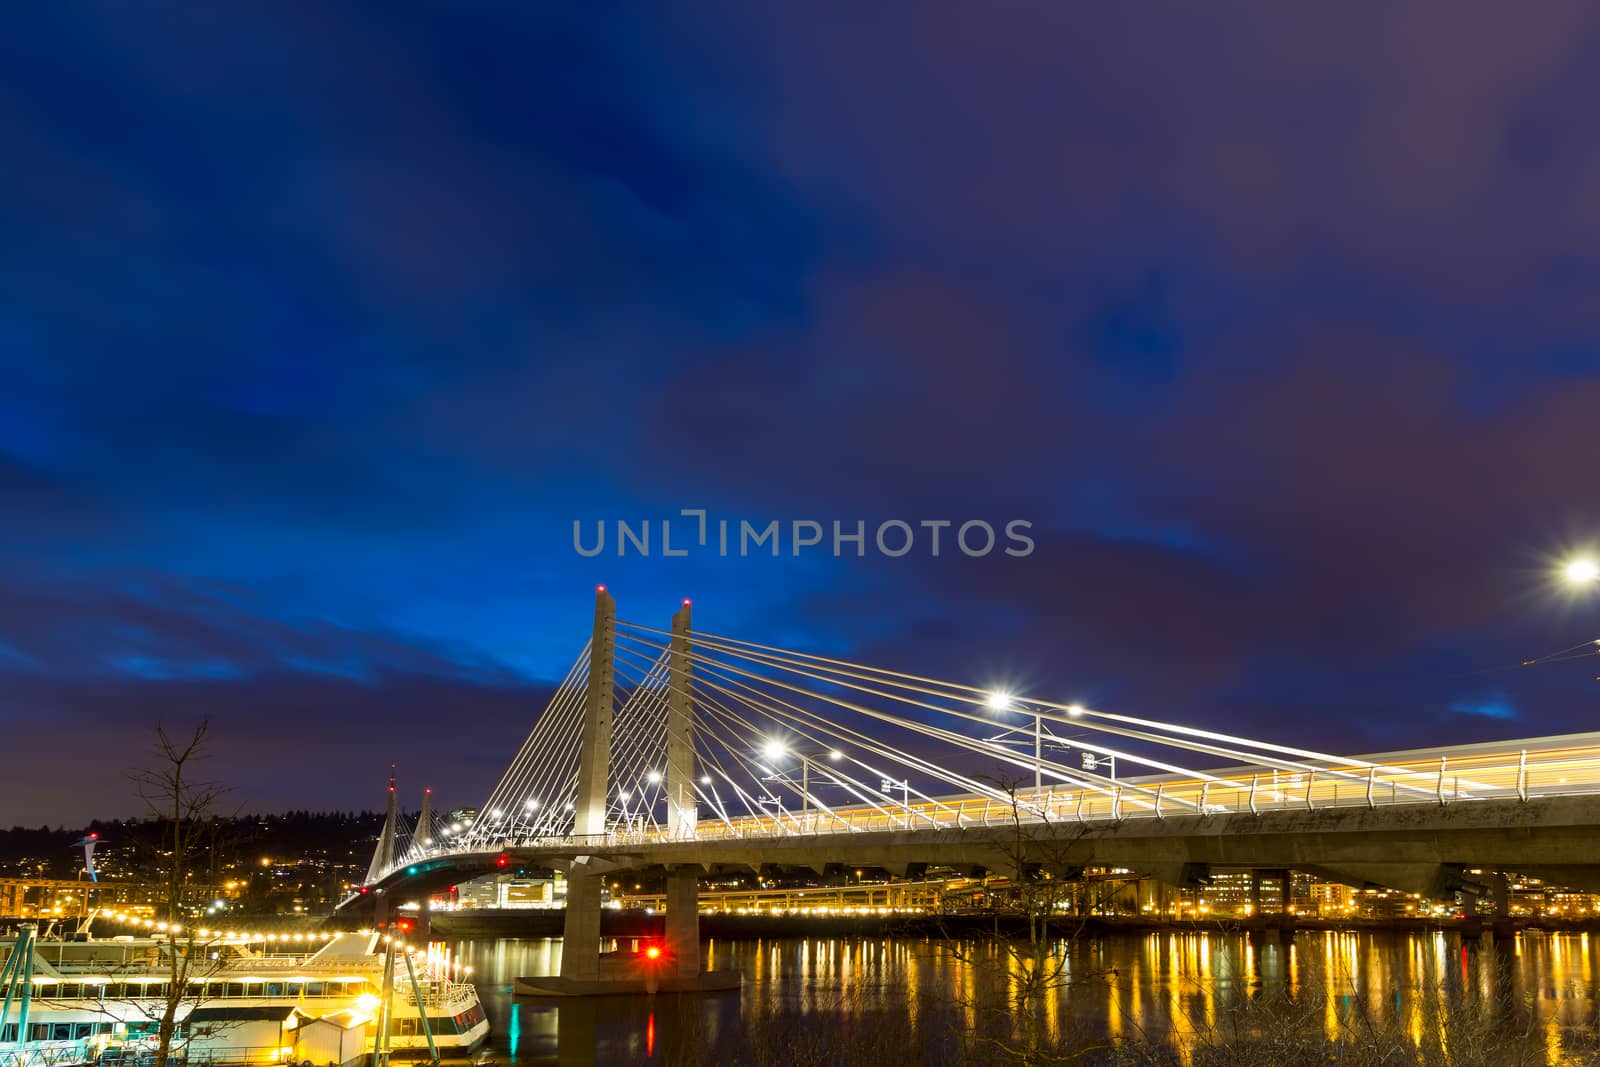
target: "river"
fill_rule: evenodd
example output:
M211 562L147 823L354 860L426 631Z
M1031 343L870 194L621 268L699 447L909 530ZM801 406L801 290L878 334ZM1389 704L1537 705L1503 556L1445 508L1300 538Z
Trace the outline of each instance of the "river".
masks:
M739 995L552 1000L512 997L513 978L557 972L562 944L558 939L465 940L455 943L460 960L471 965L493 1028L488 1055L515 1064L831 1063L926 1064L975 1062L996 1048L1016 1049L1030 1040L1061 1048L1104 1047L1115 1040L1195 1063L1245 1036L1314 1043L1329 1040L1456 1048L1487 1042L1517 1042L1516 1054L1554 1065L1600 1063L1593 1041L1600 974L1600 936L1526 933L1492 943L1444 932L1425 934L1302 932L1283 942L1220 931L1094 938L1063 943L1059 971L1038 976L1039 995L1021 1008L1007 996L1008 979L1027 968L1005 945L904 939L822 938L708 942L707 966L741 971L745 985Z

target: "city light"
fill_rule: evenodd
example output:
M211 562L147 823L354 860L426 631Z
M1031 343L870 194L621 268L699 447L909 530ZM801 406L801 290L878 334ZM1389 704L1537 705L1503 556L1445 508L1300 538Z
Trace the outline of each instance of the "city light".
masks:
M1561 572L1563 580L1571 587L1589 587L1600 581L1600 562L1588 555L1571 559L1563 565Z

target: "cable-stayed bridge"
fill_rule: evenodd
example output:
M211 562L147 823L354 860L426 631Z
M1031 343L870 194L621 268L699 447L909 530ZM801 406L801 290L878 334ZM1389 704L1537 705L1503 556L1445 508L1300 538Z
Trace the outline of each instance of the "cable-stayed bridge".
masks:
M616 619L613 597L599 588L591 638L470 823L439 816L427 795L415 825L402 827L394 799L364 886L343 907L389 909L432 889L512 865L565 870L569 892L562 975L581 984L597 980L601 878L614 871L663 868L667 876L668 943L682 975L698 973L696 893L703 872L767 867L879 867L900 875L932 865L1025 876L1068 875L1087 866L1126 868L1178 886L1202 881L1213 866L1305 870L1357 885L1371 883L1440 897L1457 889L1494 893L1508 870L1580 888L1600 889L1600 733L1353 757L1071 704L1034 699L693 630L686 600L666 628Z

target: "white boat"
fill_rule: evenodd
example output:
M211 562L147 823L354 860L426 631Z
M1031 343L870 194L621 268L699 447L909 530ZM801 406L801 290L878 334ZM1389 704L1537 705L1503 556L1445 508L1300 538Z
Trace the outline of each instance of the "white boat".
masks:
M428 1057L430 1040L438 1055L462 1056L486 1040L489 1025L474 987L442 946L419 949L409 958L397 952L389 996L385 998L386 943L379 933L320 934L299 951L266 952L264 940L227 939L203 943L205 958L191 962L171 1058L194 1067L227 1064L347 1065L370 1054L387 1023L386 1048L398 1057ZM13 994L0 1031L0 1067L66 1067L79 1064L136 1065L150 1062L172 975L171 943L161 938L80 939L33 940L26 1034L18 1034L23 968L0 995ZM17 942L0 940L0 965L8 959Z

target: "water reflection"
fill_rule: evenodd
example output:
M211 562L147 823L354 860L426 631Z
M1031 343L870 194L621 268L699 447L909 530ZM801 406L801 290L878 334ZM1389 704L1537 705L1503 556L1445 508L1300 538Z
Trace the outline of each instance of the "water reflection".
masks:
M1080 940L1066 945L1066 966L1037 998L1016 998L1033 964L1004 945L913 940L793 939L709 943L708 962L745 975L742 994L688 998L513 999L510 986L514 977L557 972L561 942L551 939L462 941L457 955L473 966L492 1025L495 1056L517 1064L646 1063L681 1059L683 1050L730 1047L753 1034L780 1034L786 1042L824 1033L852 1042L873 1035L900 1048L900 1058L933 1064L958 1060L964 1034L1011 1034L1024 1017L1052 1044L1120 1039L1165 1042L1181 1053L1252 1025L1265 1005L1290 1005L1301 1024L1335 1040L1359 1040L1363 1034L1396 1033L1419 1045L1448 1045L1469 1014L1477 1025L1537 1037L1549 1063L1580 1062L1568 1054L1595 1025L1599 964L1587 934L1527 935L1497 941L1462 938L1454 934L1301 933L1289 939L1218 931Z

